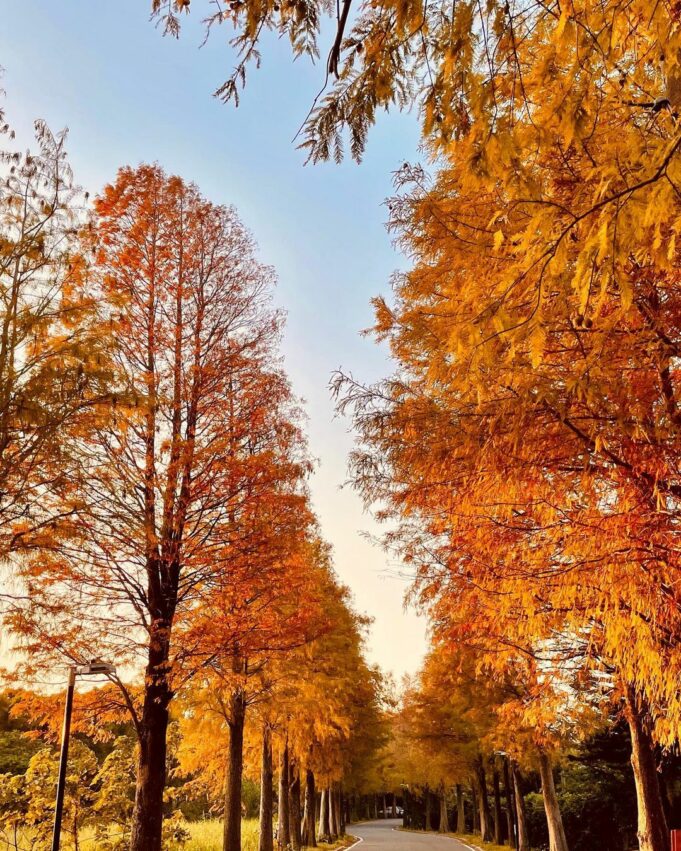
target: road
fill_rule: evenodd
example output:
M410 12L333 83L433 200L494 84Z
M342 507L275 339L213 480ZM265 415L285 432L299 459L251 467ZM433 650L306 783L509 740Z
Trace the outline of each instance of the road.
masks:
M378 821L348 825L347 832L364 840L357 847L357 851L368 851L375 848L385 849L397 847L403 851L451 851L469 851L469 846L449 837L443 837L436 834L424 834L395 830L402 824L402 820L382 820Z

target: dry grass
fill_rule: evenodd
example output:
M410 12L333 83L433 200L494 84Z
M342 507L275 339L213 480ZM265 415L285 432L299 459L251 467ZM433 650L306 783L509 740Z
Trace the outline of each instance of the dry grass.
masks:
M448 834L474 847L480 848L484 851L509 851L509 845L503 846L492 843L483 843L478 835Z
M185 824L191 836L187 843L177 847L177 851L222 851L222 822L216 819ZM243 821L242 832L242 851L258 851L259 832L257 819ZM86 827L79 836L80 851L96 851L97 846L92 835L92 829ZM34 847L32 832L27 830L21 832L18 838L18 851L31 851ZM0 851L15 851L14 836L4 836L0 831ZM343 848L353 843L355 838L346 837L335 845L321 844L317 846L324 851ZM62 846L65 850L74 847L66 831L62 837Z
M187 828L191 835L190 841L183 847L185 851L222 851L222 822L218 820L208 820L189 824ZM257 851L259 834L257 820L245 820L242 826L242 851ZM318 848L328 851L345 847L354 842L354 838L348 836L335 845L319 844Z

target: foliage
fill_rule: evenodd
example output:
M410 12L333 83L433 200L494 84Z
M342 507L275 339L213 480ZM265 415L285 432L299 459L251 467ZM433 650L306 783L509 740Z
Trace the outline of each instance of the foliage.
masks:
M88 268L77 234L83 223L83 195L73 180L66 153L66 133L53 134L44 122L35 123L35 148L23 154L14 149L14 133L0 117L0 162L3 178L0 182L0 550L4 560L10 550L24 550L48 543L57 532L59 513L44 497L62 485L76 462L70 450L73 437L88 431L106 415L112 371L109 330L99 321L94 294L80 286ZM3 607L11 608L16 590L13 576L5 570Z

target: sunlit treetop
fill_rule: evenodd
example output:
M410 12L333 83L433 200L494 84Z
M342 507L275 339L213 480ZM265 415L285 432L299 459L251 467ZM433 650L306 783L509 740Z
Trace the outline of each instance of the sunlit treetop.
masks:
M233 29L232 46L238 50L238 63L231 77L215 93L224 100L237 99L249 64L259 65L261 36L269 29L289 38L294 55L327 53L324 87L305 127L304 142L313 160L342 156L342 131L349 130L351 154L359 159L366 144L368 132L380 109L416 107L421 115L424 137L445 150L451 141L467 139L484 149L505 151L507 140L527 137L513 153L523 162L522 150L531 151L548 134L562 139L564 146L589 136L596 116L606 116L640 128L677 108L681 94L679 8L671 1L657 4L644 0L624 4L621 0L539 3L532 0L490 0L486 3L379 0L334 5L324 0L236 0L223 4L191 4L191 14L204 14L208 33L222 26ZM174 36L180 32L181 12L190 13L189 0L153 0L153 13ZM336 35L323 45L320 35L325 18L337 18ZM492 167L506 166L507 155L487 157Z

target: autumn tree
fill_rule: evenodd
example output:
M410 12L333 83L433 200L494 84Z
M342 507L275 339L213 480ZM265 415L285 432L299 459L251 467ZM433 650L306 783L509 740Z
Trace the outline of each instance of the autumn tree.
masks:
M279 505L278 522L268 531L263 523L269 517L265 505L256 506L257 525L243 565L251 581L234 582L234 571L240 568L236 556L231 562L229 595L218 592L203 606L192 631L212 658L199 679L192 682L184 699L189 736L184 748L184 764L204 775L222 776L224 791L224 851L239 851L241 844L241 798L247 716L252 710L262 718L260 707L270 701L284 670L279 662L332 628L326 609L329 587L333 587L325 546L316 535L304 494L289 493L284 501L288 509L285 513ZM210 715L210 722L226 741L226 756L214 746L214 735L209 738L202 733L202 717ZM263 737L269 740L272 721L262 719ZM265 807L271 818L271 796ZM216 758L223 761L218 770L213 766ZM293 666L286 668L287 676L294 676Z
M397 307L377 302L378 332L389 337L401 372L380 387L369 391L349 382L349 396L357 405L357 421L367 447L356 456L357 481L369 499L379 498L403 521L392 541L416 565L422 602L459 600L449 613L462 635L483 611L498 624L502 640L530 650L563 634L577 647L585 641L590 659L604 658L634 690L626 699L637 717L646 713L645 700L659 701L674 657L676 608L664 602L675 569L666 548L673 532L669 500L661 512L654 481L674 437L661 422L657 434L670 436L654 447L635 431L670 413L657 363L660 342L636 313L628 313L616 291L601 290L602 328L580 323L569 310L572 281L562 265L543 299L536 321L516 324L510 298L529 298L515 291L505 301L504 233L485 226L507 202L509 226L519 209L498 193L466 192L463 163L441 173L433 187L419 170L405 174L414 191L393 201L393 216L416 260L414 271L397 280ZM649 778L641 784L641 824L663 825L641 831L645 841L666 845L660 794L645 798L657 785L649 740L633 755ZM480 313L474 281L499 284L499 301L493 311ZM640 677L653 658L665 659L658 678ZM638 449L657 472L634 465ZM427 446L417 437L426 428L432 437ZM652 592L657 619L650 622ZM673 695L661 698L673 712ZM560 187L567 199L571 184L563 182Z
M66 156L66 133L53 134L44 122L35 122L35 149L22 153L15 149L14 133L0 112L0 166L3 175L0 184L0 549L3 554L40 545L41 538L54 535L54 513L46 510L44 495L58 487L75 463L70 451L71 441L93 421L106 415L111 366L107 328L101 325L96 309L96 294L80 287L85 261L77 232L83 226L85 197L75 182ZM4 590L13 590L9 576Z
M258 649L254 642L248 670L215 672L207 669L182 698L182 742L179 754L182 773L207 792L216 804L223 797L225 764L231 764L236 744L245 744L244 763L248 777L261 780L260 827L260 850L273 851L274 779L278 779L278 845L317 846L316 806L319 792L323 801L320 836L335 836L342 832L343 791L355 791L370 768L371 761L386 739L381 710L381 680L378 672L367 665L363 654L365 621L352 610L348 589L340 585L331 564L329 547L315 536L304 545L307 578L304 586L289 584L290 595L298 601L295 607L283 593L279 604L288 618L269 634L269 642ZM243 730L235 737L232 701L235 693L244 701ZM230 804L238 786L228 782ZM287 644L273 644L273 636L283 639L288 634ZM231 818L226 804L226 823Z
M209 204L194 187L152 165L124 169L95 202L95 218L88 238L93 255L87 283L103 293L102 308L117 338L118 394L112 399L113 419L78 445L82 473L66 483L59 497L67 508L69 544L41 552L22 572L32 591L27 603L14 611L8 625L19 635L32 667L53 664L55 654L72 660L104 653L118 664L144 667L144 683L138 699L119 682L140 742L131 848L160 849L169 705L178 689L214 658L219 648L204 649L192 632L202 606L217 593L241 596L230 584L231 562L250 528L232 521L277 480L303 475L305 465L296 451L295 411L287 381L278 368L276 348L281 319L268 305L273 272L256 261L253 241L231 208ZM249 582L250 573L236 570L233 583ZM276 439L286 432L292 441Z

